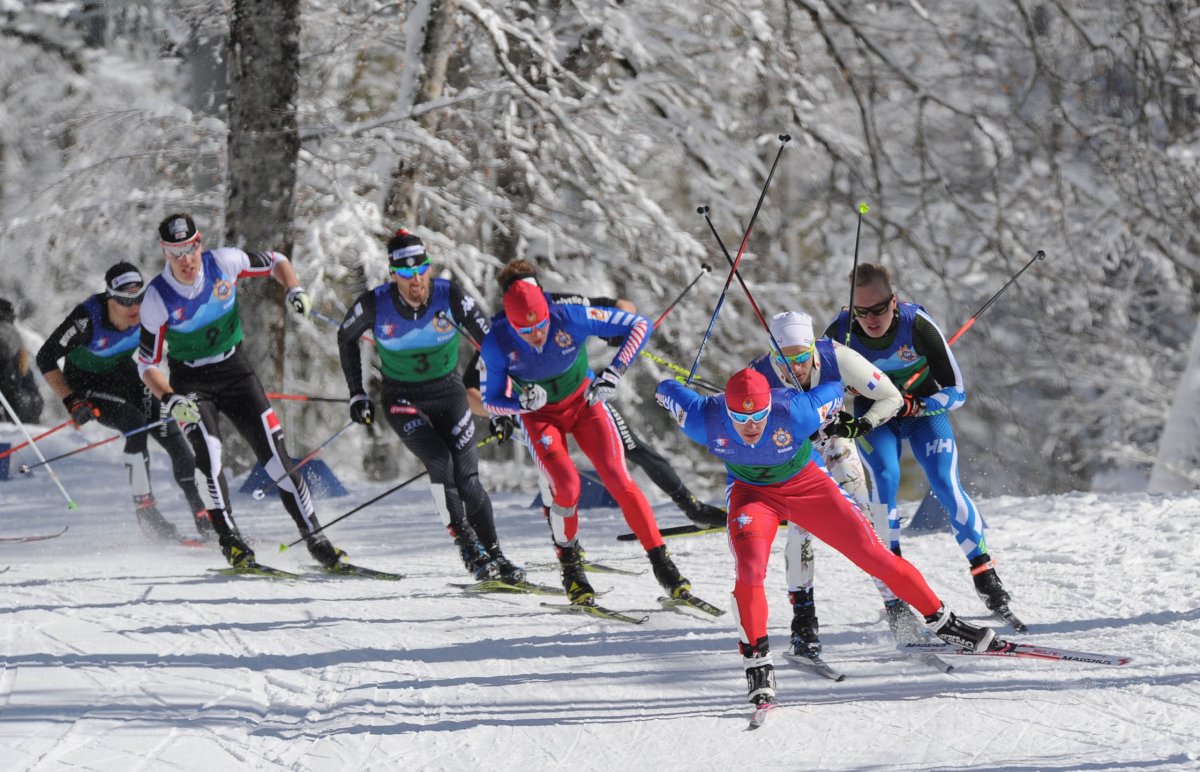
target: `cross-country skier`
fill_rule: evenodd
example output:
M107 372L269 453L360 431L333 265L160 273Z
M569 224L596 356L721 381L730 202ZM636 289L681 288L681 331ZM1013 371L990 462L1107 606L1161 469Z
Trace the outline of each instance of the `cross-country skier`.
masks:
M664 456L635 432L631 424L609 400L603 403L613 420L624 446L626 458L641 468L654 483L669 496L694 524L704 527L725 527L726 514L723 510L701 501L686 485ZM636 312L636 306L627 299L591 296L565 292L547 292L547 297L554 303L590 306L612 307L625 312ZM529 281L540 287L535 264L519 259L509 262L496 278L503 293L516 281ZM486 416L478 386L478 354L468 366L463 378L468 390L468 397L476 414ZM492 432L504 441L513 433L515 418L504 415L491 418ZM539 483L543 488L543 501L547 502L551 499L543 476L539 476ZM608 341L615 345L623 344L625 336L614 336Z
M881 507L888 518L891 548L900 554L900 530L896 507L900 475L901 441L907 440L937 499L948 512L952 533L969 562L977 592L989 610L1006 615L1011 598L999 579L986 542L983 521L960 482L958 474L959 454L948 412L962 406L967 395L962 374L941 330L920 305L898 302L887 268L864 262L853 276L855 301L852 314L844 309L826 330L826 337L845 341L849 328L850 346L884 372L902 390L903 404L897 418L862 435L863 459L871 479L872 505Z
M899 390L873 365L854 350L826 338L815 339L811 316L803 312L789 311L774 315L769 327L782 353L769 352L754 359L749 366L765 376L771 388L801 388L805 392L822 383L841 382L851 397L857 396L870 407L857 419L843 411L812 440L832 478L852 497L863 512L872 513L865 476L854 438L891 419L903 404ZM811 657L821 652L813 589L814 563L811 538L796 522L789 522L785 554L789 596L793 609L791 646L794 654ZM916 621L907 605L893 594L884 583L876 580L875 584L883 597L889 626L898 640L909 641L916 634ZM886 538L887 528L885 519L874 524L881 538Z
M159 420L160 404L139 377L133 355L139 340L141 307L146 286L138 267L123 261L112 265L105 274L105 290L79 303L47 338L37 355L37 364L47 383L62 402L77 427L95 419L103 425L125 433ZM176 424L169 421L158 428L130 435L124 440L124 464L131 488L137 521L145 534L153 540L180 541L178 530L158 510L149 479L148 439L152 436L169 455L175 480L184 494L197 529L203 538L215 538L211 521L195 480L196 459Z
M456 324L465 327L480 341L490 327L476 301L451 279L432 277L432 263L421 238L403 229L396 231L387 244L391 280L359 295L345 317L338 334L341 365L351 396L351 419L366 426L374 422L374 408L364 389L359 338L369 330L380 358L383 377L382 406L384 417L408 449L422 461L428 471L435 508L454 541L467 568L478 580L499 579L511 583L521 583L526 572L503 556L496 533L491 500L480 483L474 426L462 380L457 372L460 338Z
M993 630L967 624L948 611L915 567L886 548L863 513L813 459L810 437L842 404L844 384L829 381L806 391L770 388L763 374L748 368L733 374L720 394L703 397L675 380L661 381L655 394L659 404L672 413L686 435L725 463L729 478L729 541L737 569L733 593L749 701L757 705L775 700L775 681L767 633L767 605L764 582L771 546L780 523L792 520L882 582L924 616L927 628L944 640L974 650L1001 646Z
M286 303L296 313L307 318L312 306L287 257L271 250L249 253L233 247L202 250L201 235L190 214L171 214L160 223L158 233L166 265L161 273L152 279L143 300L137 364L143 381L182 428L195 453L198 467L205 476L214 507L209 511L223 554L232 567L243 568L255 564L254 552L243 539L235 523L222 466L219 415L224 414L244 438L271 479L279 479L278 495L300 532L311 555L327 569L335 568L345 553L335 548L323 533L312 533L320 527L307 485L299 473L292 473L292 461L285 448L283 429L241 345L244 335L238 310L237 283L242 278L271 277L287 290ZM165 352L169 364L170 378L159 369Z
M540 467L549 478L552 496L549 521L568 599L575 604L593 604L595 594L582 566L577 538L580 480L565 443L570 434L593 465L649 557L656 578L674 599L690 598L690 586L670 558L645 495L629 476L624 459L624 446L612 420L602 403L614 395L624 373L652 333L651 321L640 315L610 308L550 303L543 291L533 283L516 280L503 295L504 314L493 318L491 329L482 342L482 391L485 408L493 416L519 415ZM589 368L586 346L588 336L610 337L624 335L624 341L610 365L595 376ZM507 393L510 377L514 394Z

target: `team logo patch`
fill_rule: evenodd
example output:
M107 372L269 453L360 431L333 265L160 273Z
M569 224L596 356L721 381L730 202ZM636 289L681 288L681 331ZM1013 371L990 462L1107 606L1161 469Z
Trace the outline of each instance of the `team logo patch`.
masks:
M752 523L752 517L744 513L733 519L733 522L737 523L740 530Z
M174 320L178 321L182 321L184 317L184 307L178 307L172 311L171 316Z
M548 449L553 443L553 438L550 436L543 436L537 440L538 444L542 445L543 447Z
M777 447L785 447L789 445L793 442L793 435L785 429L780 428L772 436L772 440Z
M881 380L882 374L878 371L872 372L871 380L868 382L867 387L868 390L875 390L879 381Z
M749 412L753 410L754 406L754 400L748 398L743 401L743 407L745 411Z
M107 348L109 344L109 338L102 336L97 341L97 347L101 349Z
M439 333L444 333L449 331L454 327L445 315L440 314L434 317L433 328Z
M573 337L564 330L559 329L555 334L555 342L561 348L567 348L573 344Z
M611 316L611 311L600 308L590 307L587 311L588 318L598 321L605 322L609 321Z
M233 284L226 279L221 279L214 282L213 294L217 299L223 301L228 299L232 296L233 290Z
M394 334L396 327L394 324L386 323L381 326L380 330L382 335L382 337L389 338Z
M903 345L898 350L896 354L900 359L906 362L914 362L920 357L911 346Z
M513 351L508 352L506 357L510 365L516 365L519 361L519 355L517 351L513 350Z
M715 443L718 448L723 448L727 446L728 442L727 438L723 437L716 438Z

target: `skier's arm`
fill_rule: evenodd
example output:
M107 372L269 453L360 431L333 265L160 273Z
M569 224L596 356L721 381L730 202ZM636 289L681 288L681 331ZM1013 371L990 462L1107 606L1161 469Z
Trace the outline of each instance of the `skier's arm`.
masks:
M898 388L877 368L863 356L850 348L834 342L834 349L839 370L846 389L865 400L872 400L871 406L862 417L868 419L873 427L877 427L894 417L903 404L903 398Z
M449 300L450 314L458 325L466 329L473 339L472 345L477 346L490 329L490 323L488 319L482 312L479 305L473 297L469 294L455 281L451 281L449 289Z
M373 328L376 310L375 305L375 295L371 290L360 295L348 311L338 331L339 361L351 396L365 393L362 375L362 358L359 342L362 335Z
M59 362L72 350L91 338L93 324L85 308L79 304L48 337L36 356L36 363L47 383L58 397L62 399L70 395L71 391L59 366Z
M793 431L798 437L808 437L818 430L830 418L836 415L842 406L846 386L840 381L823 383L808 391L785 390L791 402ZM784 390L772 390L773 396Z
M507 368L504 355L493 337L488 334L481 344L481 387L483 405L489 415L514 415L523 411L518 398L506 394L508 381Z
M659 383L655 395L657 403L670 412L688 438L701 445L707 445L708 441L706 424L704 414L706 401L717 397L706 397L698 394L674 379L667 379Z
M934 385L939 388L933 393L923 397L924 406L923 415L935 414L956 409L964 403L966 398L965 383L956 361L944 336L932 319L922 312L918 312L914 324L913 333L914 345L917 353L925 356Z
M586 325L589 334L603 338L623 336L624 342L609 366L622 374L646 344L652 332L651 322L642 315L619 310L615 308L575 306L563 306L573 319Z
M155 397L160 399L171 390L167 377L158 367L163 355L168 317L166 307L152 283L143 298L141 309L141 327L139 345L135 358L138 368L139 375Z

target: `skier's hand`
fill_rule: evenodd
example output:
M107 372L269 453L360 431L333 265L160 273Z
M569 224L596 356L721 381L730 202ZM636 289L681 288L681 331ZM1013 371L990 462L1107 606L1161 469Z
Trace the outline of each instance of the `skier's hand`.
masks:
M197 424L201 419L198 403L194 399L174 393L169 393L164 396L162 403L166 412L181 425Z
M100 412L86 397L71 393L62 400L64 405L70 414L73 422L77 427L85 424L94 418L99 417Z
M870 419L863 417L857 418L845 411L840 411L835 421L825 428L823 433L829 437L855 438L869 433L874 427Z
M355 422L364 425L369 425L373 424L374 418L373 404L366 394L361 393L353 396L350 402L350 418Z
M923 413L924 407L924 402L922 398L914 396L907 392L901 392L904 402L896 417L901 418L914 417L918 417Z
M596 376L588 387L585 394L586 400L589 406L605 401L615 395L623 372L611 366L606 368Z
M286 297L286 301L293 311L305 318L308 318L312 309L312 303L310 297L303 287L298 286L288 290Z
M539 384L533 384L523 388L519 398L520 405L524 411L535 411L541 409L547 403L548 397L547 393L544 388Z
M497 438L497 442L502 445L508 441L511 437L515 428L515 421L512 416L504 415L492 417L489 422L489 426L491 435Z

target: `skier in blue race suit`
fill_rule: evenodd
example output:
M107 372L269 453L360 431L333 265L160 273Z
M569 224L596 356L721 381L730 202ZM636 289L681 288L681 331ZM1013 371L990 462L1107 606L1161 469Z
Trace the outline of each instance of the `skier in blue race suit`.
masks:
M969 562L977 593L990 611L1007 614L1011 598L999 578L989 552L982 519L958 477L959 453L948 413L965 403L966 393L961 371L940 329L920 305L898 302L887 268L865 262L853 277L855 297L852 325L850 312L844 309L826 330L826 336L842 342L850 334L850 346L879 368L903 391L904 405L895 419L867 433L859 442L872 486L872 506L882 507L888 516L891 550L900 553L900 531L896 505L900 476L901 441L907 440L937 499L949 514L952 533Z

